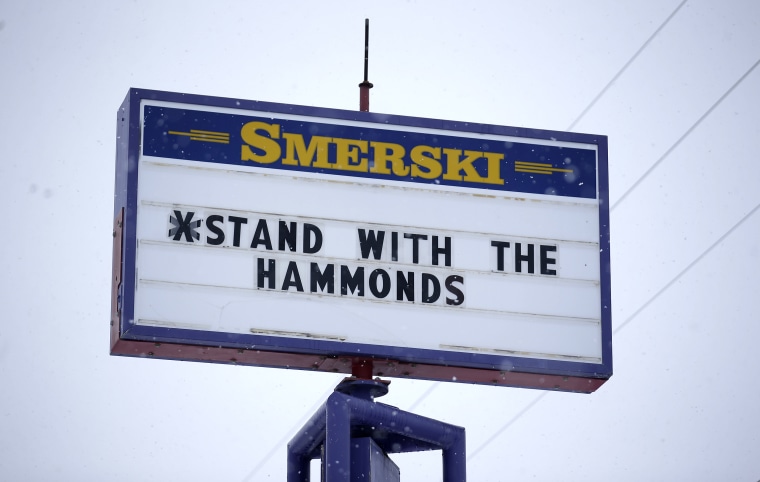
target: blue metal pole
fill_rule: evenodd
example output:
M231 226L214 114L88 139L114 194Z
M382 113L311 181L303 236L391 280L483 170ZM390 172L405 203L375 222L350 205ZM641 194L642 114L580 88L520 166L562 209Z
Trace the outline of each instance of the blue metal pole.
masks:
M351 475L350 471L351 413L351 402L365 402L334 392L328 399L326 403L326 426L324 468L326 480L330 482L350 482Z
M461 436L455 438L449 448L443 450L443 482L466 482L466 441L463 430Z
M287 471L287 482L310 482L310 459L288 450Z
M288 443L287 450L287 482L310 482L310 466L311 454L325 441L325 434L326 408L323 404L312 416L306 423L298 434Z

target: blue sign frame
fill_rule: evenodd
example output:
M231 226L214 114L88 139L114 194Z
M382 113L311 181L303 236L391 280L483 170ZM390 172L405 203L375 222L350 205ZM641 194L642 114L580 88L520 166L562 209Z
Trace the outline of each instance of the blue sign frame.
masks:
M138 89L132 88L128 93L117 115L117 138L114 217L114 278L111 353L121 355L294 368L349 373L357 355L375 360L374 375L393 376L581 392L592 392L612 376L609 200L607 136L420 118ZM550 176L534 176L531 181L503 170L500 174L501 184L491 183L483 165L473 165L469 180L418 168L418 177L400 163L398 172L388 170L396 164L388 163L385 169L354 166L334 173L316 161L308 165L265 163L263 167L417 183L434 182L439 184L599 200L602 364L399 347L357 344L329 340L301 339L261 334L234 334L129 324L134 317L138 161L141 148L146 155L232 164L239 163L239 143L231 142L245 123L267 120L251 117L246 111L267 112L346 121L346 125L322 124L315 120L312 135L357 138L362 132L351 124L356 121L375 123L388 130L386 142L400 142L392 127L404 128L404 141L411 147L422 142L413 129L432 129L524 138L527 142L510 145L519 155L526 173L533 169L574 170L581 183L555 183ZM257 150L254 142L250 154L264 160L275 138L283 149L282 132L299 132L299 121L282 121L277 137L262 131L250 133L264 139ZM147 100L230 109L241 114L191 111L154 105L145 110L144 134L141 130L141 100ZM537 151L532 139L596 145L598 159L587 159L581 150L545 146ZM173 118L175 140L169 143L161 123ZM487 142L473 139L464 149L482 152L488 150ZM203 136L210 142L177 144L192 136ZM563 165L563 161L572 150L574 166ZM441 135L439 148L446 150L447 139ZM237 157L228 154L231 145L237 145ZM548 178L538 183L534 179L538 177Z

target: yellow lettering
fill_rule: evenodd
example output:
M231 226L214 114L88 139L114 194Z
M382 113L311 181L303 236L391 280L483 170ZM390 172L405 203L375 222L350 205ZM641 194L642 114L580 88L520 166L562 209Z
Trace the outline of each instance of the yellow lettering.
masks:
M277 124L269 124L261 122L247 122L241 129L241 137L246 144L241 147L241 160L267 164L277 161L281 155L281 146L273 139L278 139L280 134L280 126ZM260 129L271 136L269 137L262 136L258 132ZM255 152L252 148L257 148L258 152Z
M359 155L368 153L368 145L367 141L339 138L333 138L332 141L336 146L336 162L333 168L341 170L367 172L367 158Z
M450 180L489 184L502 184L503 180L500 177L499 161L504 158L502 154L494 153L486 153L466 150L465 152L455 149L442 149L447 158L446 167L446 171L443 176L444 179ZM481 176L473 165L474 161L481 159L486 156L486 163L487 177ZM459 158L464 153L464 159Z
M501 176L500 170L501 162L504 158L504 154L491 152L484 152L483 154L487 161L487 175L486 182L490 184L504 184L504 181Z
M405 165L403 157L405 154L405 150L403 146L394 143L374 142L369 143L373 149L374 155L374 163L370 170L371 172L381 174L390 174L392 169L394 176L407 176L410 171L410 167ZM392 168L387 167L390 161Z
M330 138L319 136L312 136L307 147L303 135L290 133L283 133L283 137L286 142L286 152L285 156L282 160L282 164L287 165L311 167L313 161L314 168L332 168L333 166L329 164L328 155L328 146ZM316 155L316 161L313 160Z
M441 153L441 149L423 145L417 145L411 151L410 156L413 163L411 166L411 173L412 177L419 177L425 179L435 179L441 176L442 172L442 166L440 161ZM424 155L428 153L431 157Z

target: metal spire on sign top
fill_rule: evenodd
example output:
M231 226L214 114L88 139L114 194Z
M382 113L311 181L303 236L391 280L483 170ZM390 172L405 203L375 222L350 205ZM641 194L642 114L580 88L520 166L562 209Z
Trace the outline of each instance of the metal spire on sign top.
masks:
M369 19L365 19L365 34L364 57L364 78L363 82L359 84L360 90L360 111L367 112L369 111L369 91L374 85L368 81L368 54L369 32Z

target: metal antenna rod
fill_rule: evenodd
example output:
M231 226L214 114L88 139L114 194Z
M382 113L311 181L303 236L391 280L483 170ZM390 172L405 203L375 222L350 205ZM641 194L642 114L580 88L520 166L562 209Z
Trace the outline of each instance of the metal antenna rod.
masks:
M369 41L369 19L365 19L365 36L364 59L364 82L368 82L368 59L369 45L368 47Z
M368 81L368 63L369 41L369 19L365 19L365 34L364 57L364 78L363 82L359 84L360 90L360 111L367 112L369 111L369 91L374 85Z

